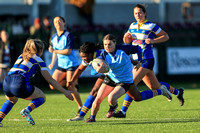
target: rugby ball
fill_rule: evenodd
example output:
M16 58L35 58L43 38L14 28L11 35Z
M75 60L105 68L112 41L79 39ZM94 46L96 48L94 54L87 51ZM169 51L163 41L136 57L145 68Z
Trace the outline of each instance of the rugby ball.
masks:
M108 64L105 62L107 61L97 58L93 60L92 63L93 68L96 70L98 69L98 65L99 67L103 62L105 64L105 68L103 72L100 73L105 73L109 72L110 68Z

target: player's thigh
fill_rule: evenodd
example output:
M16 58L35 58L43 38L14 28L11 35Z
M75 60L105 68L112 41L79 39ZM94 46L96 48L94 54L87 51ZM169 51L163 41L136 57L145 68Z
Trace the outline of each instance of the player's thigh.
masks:
M52 76L53 78L54 79L58 82L60 82L65 78L66 74L66 72L61 71L57 69L56 69L53 74Z
M69 81L70 81L74 73L74 71L67 71L66 74L66 80Z
M102 78L98 78L90 93L90 95L94 96L95 98L96 96L98 91L103 82L103 79Z
M145 75L151 71L151 70L141 67L133 74L133 79L136 86L142 79L143 79Z
M2 74L3 70L4 69L0 68L0 77Z
M159 89L161 85L158 80L154 72L155 71L150 71L149 73L144 76L143 81L150 89Z
M67 71L66 74L66 84L69 84L67 82L71 81L71 79L74 73L74 71ZM68 90L72 91L76 91L75 84L76 86L77 81L76 79L76 83L75 81L71 86L72 87L68 87Z
M116 100L126 93L125 89L121 86L116 86L113 91L109 94L108 99L108 101L115 100Z
M102 102L103 100L104 98L105 100L105 96L106 97L113 91L114 87L109 86L103 83L100 88L97 94L97 96L95 100L99 101L97 102Z
M46 97L42 90L41 90L38 88L34 86L35 88L35 89L31 96L30 96L24 99L28 100L32 100L38 98L44 98L45 101L46 99Z

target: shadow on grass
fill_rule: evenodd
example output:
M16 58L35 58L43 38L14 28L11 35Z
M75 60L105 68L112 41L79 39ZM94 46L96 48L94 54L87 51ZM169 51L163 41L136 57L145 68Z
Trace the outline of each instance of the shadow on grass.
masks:
M140 120L135 121L134 119L132 120L123 120L121 121L117 120L117 121L115 120L111 121L101 120L100 122L100 120L96 123L104 125L108 124L113 125L117 125L122 124L122 125L126 124L127 126L127 124L131 125L134 124L132 125L143 124L156 124L171 123L185 123L196 122L200 122L200 118L189 118L188 119L184 119L176 120L178 119L173 119L167 120L169 119L154 121L146 120L138 121Z

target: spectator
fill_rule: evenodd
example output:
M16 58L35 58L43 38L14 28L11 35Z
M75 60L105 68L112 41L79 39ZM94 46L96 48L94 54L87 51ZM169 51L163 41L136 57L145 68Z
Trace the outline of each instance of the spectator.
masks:
M17 56L15 45L13 45L13 42L12 44L10 40L9 42L9 36L6 30L1 30L0 33L0 39L1 37L0 46L0 65L1 63L0 68L0 88L2 84L2 82L5 76L9 70L12 65L13 65L15 60L16 60Z
M34 21L34 27L33 25L30 29L30 38L35 39L39 39L43 41L45 45L45 49L43 50L47 50L48 49L48 45L47 45L49 41L49 39L46 34L45 30L42 28L40 19L38 18L37 17Z
M46 34L46 36L48 39L47 45L48 43L49 45L51 35L52 33L52 29L50 17L46 16L43 18L43 28Z

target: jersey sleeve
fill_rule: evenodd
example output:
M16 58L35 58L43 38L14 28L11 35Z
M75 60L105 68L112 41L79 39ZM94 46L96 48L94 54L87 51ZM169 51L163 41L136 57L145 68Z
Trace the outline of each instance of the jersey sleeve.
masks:
M132 45L117 45L116 48L117 49L123 50L127 55L134 54L138 52L138 46Z
M90 63L86 63L83 59L81 63L83 66L88 66L89 64Z
M40 70L48 70L46 64L41 58L37 56L35 59L37 62L40 68Z
M53 44L53 40L56 36L56 33L54 34L53 35L51 38L50 44L52 45L53 49L55 49L55 45Z
M155 25L152 30L156 35L162 30L159 26L155 24Z
M66 45L65 49L74 49L74 38L72 34L70 33L69 33L66 38Z

